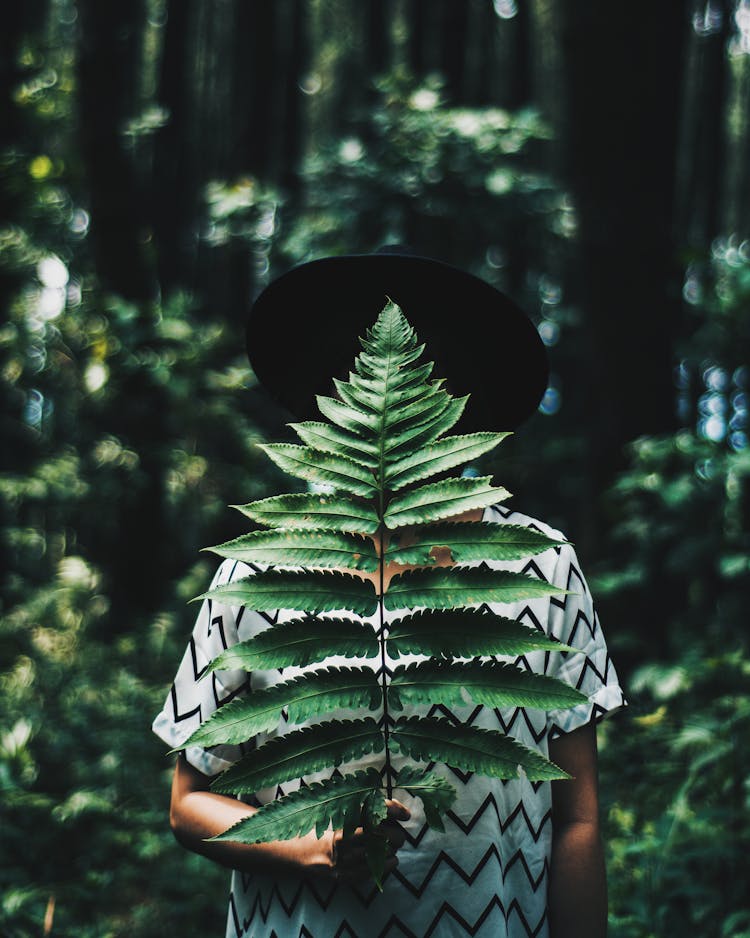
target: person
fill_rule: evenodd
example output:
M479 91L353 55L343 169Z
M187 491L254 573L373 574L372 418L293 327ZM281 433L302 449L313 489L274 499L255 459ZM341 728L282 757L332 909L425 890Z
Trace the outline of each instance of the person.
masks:
M169 821L180 844L233 870L226 936L260 938L366 938L484 936L519 938L603 938L606 930L606 880L598 814L596 722L626 703L575 550L557 530L514 509L499 504L472 514L470 519L531 526L562 542L527 560L501 566L539 577L569 592L564 596L507 603L495 610L578 648L581 654L533 652L516 663L574 684L589 699L572 709L548 712L531 709L436 705L430 710L449 719L504 731L548 757L573 777L569 780L533 784L523 775L506 781L438 766L459 792L442 833L427 827L420 800L396 788L381 829L390 843L382 892L373 883L363 854L361 829L345 839L342 831L315 832L287 841L249 845L207 841L274 798L336 772L335 767L256 794L248 803L209 791L211 779L265 739L265 735L238 746L190 747L176 759ZM248 352L257 377L296 416L313 417L314 393L326 393L332 376L344 375L357 353L357 337L375 320L386 295L400 304L436 366L435 375L447 376L452 393L472 392L461 430L513 429L534 411L546 387L547 369L543 346L531 322L506 297L476 277L434 260L387 248L383 253L320 259L297 267L267 287L255 303L248 327ZM273 615L205 600L168 697L152 728L171 747L179 746L219 707L238 696L289 678L301 670L286 668L278 672L218 671L204 677L208 663L223 650L292 615L281 609ZM220 564L211 588L253 574L253 567L230 559ZM370 755L346 767L351 770L378 762ZM277 734L285 733L288 723L282 711ZM455 324L474 341L461 343Z

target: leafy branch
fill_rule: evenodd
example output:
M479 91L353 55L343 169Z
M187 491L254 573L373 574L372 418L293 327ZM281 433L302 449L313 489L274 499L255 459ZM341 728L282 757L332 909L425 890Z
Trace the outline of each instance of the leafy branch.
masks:
M321 720L267 741L212 782L213 791L243 794L382 752L384 765L319 781L277 799L217 838L248 843L295 837L314 828L320 834L330 825L351 831L362 824L368 837L368 858L379 885L386 853L377 829L395 785L422 799L428 824L440 830L456 792L445 778L414 765L395 772L391 760L395 750L419 762L436 762L501 778L516 777L520 766L533 781L567 777L541 754L498 732L417 714L420 707L473 701L493 707L522 706L549 709L573 706L586 698L565 683L484 657L521 655L533 650L574 651L542 634L488 610L488 605L564 592L538 579L513 572L466 565L482 560L508 562L539 553L560 542L520 526L450 519L496 504L510 494L486 478L468 478L445 474L495 448L508 434L488 432L449 436L468 400L454 398L432 374L432 363L417 363L424 350L399 307L389 301L365 337L348 381L335 381L338 397L317 397L323 420L293 425L303 445L272 444L262 447L271 460L295 477L332 486L335 493L279 495L236 507L250 518L268 527L210 549L220 555L267 568L198 597L265 611L284 609L305 614L271 627L217 656L209 669L309 667L303 674L228 703L197 729L183 747L237 743L276 728L283 708L291 724L302 724L344 707L357 718ZM405 654L420 659L396 666L391 676L385 662ZM344 667L324 666L332 655L361 662ZM411 568L386 580L391 565L407 565ZM346 616L375 617L378 628ZM395 610L402 614L389 623L385 612ZM367 660L380 657L378 672Z

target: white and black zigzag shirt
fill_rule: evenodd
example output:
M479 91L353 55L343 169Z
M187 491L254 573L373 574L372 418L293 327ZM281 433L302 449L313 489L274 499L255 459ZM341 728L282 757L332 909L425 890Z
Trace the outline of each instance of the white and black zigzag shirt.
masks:
M226 938L463 938L548 938L547 893L552 831L550 783L531 783L523 776L506 782L437 765L457 790L458 797L446 820L445 834L427 828L420 802L396 787L393 794L412 811L397 870L385 879L383 889L324 883L317 879L275 878L233 873ZM588 589L571 545L560 545L522 563L501 566L536 576L572 592L568 595L493 606L494 612L509 616L582 650L582 654L535 652L515 660L518 665L562 679L588 695L588 702L569 710L497 709L474 704L458 707L433 706L428 712L455 721L501 730L546 755L550 738L573 730L624 705L623 693L609 656ZM262 614L205 600L173 686L152 728L171 748L182 743L216 708L237 696L298 675L300 668L256 672L220 671L199 682L208 662L224 648L254 635L272 623L293 617L294 613ZM265 734L241 747L192 748L186 751L187 760L204 775L213 776L266 738ZM505 507L485 509L484 521L530 525L558 539L563 535L540 522ZM216 574L213 586L252 574L253 570L240 562L224 561ZM299 786L299 781L256 793L261 804ZM345 765L347 771L383 762L381 753ZM282 734L295 727L282 715L277 732ZM304 777L306 783L332 775L333 769ZM343 659L329 658L318 667L345 663ZM352 712L335 711L330 718L352 717ZM404 656L386 666L409 662L414 656ZM404 764L395 756L394 768Z

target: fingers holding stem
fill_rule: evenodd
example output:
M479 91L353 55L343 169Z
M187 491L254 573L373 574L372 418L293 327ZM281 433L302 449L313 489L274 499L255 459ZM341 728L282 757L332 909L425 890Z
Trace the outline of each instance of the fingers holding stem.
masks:
M387 817L375 826L366 825L357 827L351 836L345 836L342 830L333 831L331 843L331 869L337 880L353 884L372 878L382 891L382 880L398 866L397 851L405 844L406 832L399 822L410 819L410 811L401 803L393 798L386 801Z

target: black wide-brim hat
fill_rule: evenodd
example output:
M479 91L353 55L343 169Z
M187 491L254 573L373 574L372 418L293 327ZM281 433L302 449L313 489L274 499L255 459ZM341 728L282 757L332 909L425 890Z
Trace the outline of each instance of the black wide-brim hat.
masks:
M254 303L247 324L247 349L250 362L261 385L299 419L321 419L314 396L333 393L332 378L346 379L360 348L359 339L374 322L389 298L399 305L426 348L424 359L436 362L432 377L445 378L447 389L455 396L472 395L457 431L513 430L535 411L547 387L548 367L544 346L536 328L520 308L501 292L475 276L431 258L387 252L327 257L296 266L266 287Z

